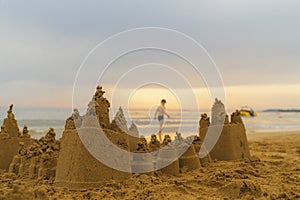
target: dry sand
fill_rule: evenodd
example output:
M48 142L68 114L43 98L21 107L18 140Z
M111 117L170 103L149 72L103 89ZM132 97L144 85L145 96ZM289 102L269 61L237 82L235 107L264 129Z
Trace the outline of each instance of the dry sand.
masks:
M73 191L63 188L53 187L52 182L46 181L20 180L13 174L0 172L0 199L103 199L209 199L300 199L300 131L298 132L258 133L248 133L250 151L253 157L251 162L214 162L210 163L206 166L192 172L184 173L177 176L169 176L157 173L153 176L143 175L134 175L121 183L109 182L97 189L89 190Z

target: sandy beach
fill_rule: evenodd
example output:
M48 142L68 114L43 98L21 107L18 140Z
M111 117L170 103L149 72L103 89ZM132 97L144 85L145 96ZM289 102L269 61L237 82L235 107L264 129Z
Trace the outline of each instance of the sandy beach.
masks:
M57 187L53 186L53 180L46 181L42 180L38 181L22 179L17 178L15 174L1 172L0 188L0 199L6 200L13 199L300 199L300 131L293 132L254 133L248 134L249 146L252 157L251 161L232 161L228 162L224 161L212 162L201 168L191 172L182 173L177 176L170 176L156 172L153 176L145 175L133 175L125 181L117 182L111 181L96 189L88 190L69 190L66 188Z

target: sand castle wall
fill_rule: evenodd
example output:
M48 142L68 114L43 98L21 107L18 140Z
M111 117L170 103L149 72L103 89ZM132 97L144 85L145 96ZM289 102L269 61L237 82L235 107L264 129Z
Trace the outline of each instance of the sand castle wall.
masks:
M131 167L132 173L141 172L139 171L144 171L149 175L153 175L154 168L154 164L153 157L149 154L148 154L150 151L150 149L145 138L140 138L138 142L138 144L136 148L136 151L133 152L136 153L131 156Z
M51 128L45 137L35 141L32 145L26 147L22 142L19 149L18 155L16 155L11 163L9 168L9 172L14 173L23 178L28 178L44 180L54 180L56 169L57 161L60 145L59 141L55 139L55 135L54 129Z
M200 138L199 136L195 136L193 142L193 146L194 144L195 151L197 155L200 159L201 166L205 166L206 165L212 161L210 154L204 147L200 153L200 150L202 146L203 142Z
M128 130L127 123L121 108L112 122L113 123L109 123L109 109L110 105L107 99L103 97L104 91L102 91L102 87L98 86L92 102L90 103L86 114L82 119L82 126L77 131L72 117L68 118L61 142L61 147L57 163L57 167L55 181L55 185L76 189L97 187L107 181L112 180L120 181L125 179L132 174L122 172L111 168L102 163L93 156L86 148L78 133L79 130L81 134L92 133L87 141L91 142L92 136L100 131L99 124L107 137L111 142L126 151L137 152L142 149L136 149L140 145L140 139L128 134ZM183 155L178 159L174 161L169 159L175 156L170 155L176 153L176 149L165 149L159 152L158 159L154 161L149 160L147 156L141 160L133 158L128 158L128 163L132 162L134 170L139 167L150 169L154 166L164 166L160 171L167 174L175 175L182 171L188 171L200 168L203 163L210 162L210 158L218 160L232 160L245 159L250 157L248 145L244 126L236 113L231 116L232 121L231 125L225 112L225 107L217 98L212 110L212 126L207 115L203 115L200 121L200 143L202 143L209 127L216 130L221 125L223 129L220 137L210 154L200 161L197 154L199 152L200 146L196 144L191 145ZM166 134L163 145L167 145L172 141ZM116 160L120 159L115 155L110 155L106 152L110 156ZM171 165L165 167L163 163L168 163L172 161ZM226 116L225 120L222 119Z
M157 163L156 164L157 168L159 168L162 173L170 175L175 175L179 174L180 170L179 160L178 159L174 160L174 157L175 159L177 155L176 150L175 148L164 148L159 151ZM172 163L167 166L164 166L168 163L170 163L170 162Z
M212 159L229 161L233 160L248 159L250 158L250 155L246 133L245 129L243 124L239 123L240 124L230 124L220 125L210 126L211 130L212 128L212 133L216 130L220 129L220 126L223 126L223 129L219 138L217 142L211 151L210 150L210 155ZM200 131L200 137L202 141L205 138L208 128L201 128Z
M130 152L134 152L135 151L139 141L139 139L140 138L136 137L130 135L126 135L128 142L129 150Z
M0 138L0 169L7 170L9 169L10 164L15 156L18 155L19 150L20 146L20 142L23 142L25 146L28 146L32 144L33 143L33 139L28 138L10 137L8 138Z
M103 184L103 182L111 180L123 180L131 174L120 172L105 165L92 156L83 144L78 134L76 128L72 130L65 130L62 137L61 142L61 148L58 161L55 183L56 186L66 187L74 189L87 188L91 188L99 186ZM117 137L121 135L117 133L108 132L109 137L114 143L118 143Z

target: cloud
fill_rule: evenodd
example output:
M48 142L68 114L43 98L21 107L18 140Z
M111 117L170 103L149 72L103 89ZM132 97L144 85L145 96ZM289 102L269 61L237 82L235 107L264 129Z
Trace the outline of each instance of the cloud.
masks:
M243 85L255 85L254 87L266 85L296 85L300 83L299 75L300 33L299 22L300 14L298 10L300 2L295 0L285 1L261 1L257 0L247 1L214 1L193 1L189 3L182 1L175 1L171 3L164 1L153 1L149 2L131 1L118 2L108 1L64 1L60 2L46 1L41 2L31 1L1 1L0 6L0 77L1 93L6 95L2 100L6 104L16 99L23 106L38 105L68 106L70 92L78 67L91 48L109 36L118 32L135 27L150 26L166 27L178 30L191 36L204 45L219 66L226 87L236 86L229 90L234 94L234 90L239 91ZM161 62L173 65L183 64L171 57L156 56L156 60L165 59ZM89 79L93 74L88 74L82 87L94 89L94 84L89 84ZM149 53L131 55L137 57L136 62L127 62L130 66L139 62L138 57L149 57ZM283 95L278 95L278 104L288 106ZM116 75L124 66L118 64L110 73ZM34 102L24 102L27 91ZM108 89L114 83L106 81ZM47 88L47 94L42 90L41 86ZM259 90L262 96L266 95L263 90ZM133 87L129 83L122 86ZM64 99L59 104L58 97ZM280 93L285 94L285 90L279 90ZM291 91L289 95L296 97Z

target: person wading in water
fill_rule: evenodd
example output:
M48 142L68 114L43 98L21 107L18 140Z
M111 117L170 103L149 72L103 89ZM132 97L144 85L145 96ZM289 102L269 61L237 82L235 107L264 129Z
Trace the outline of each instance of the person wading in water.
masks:
M166 100L164 99L161 100L161 105L157 107L155 114L154 119L158 119L159 123L159 133L158 131L159 140L162 141L162 132L164 121L164 115L166 115L169 119L170 117L170 116L166 111L166 106L165 108Z

